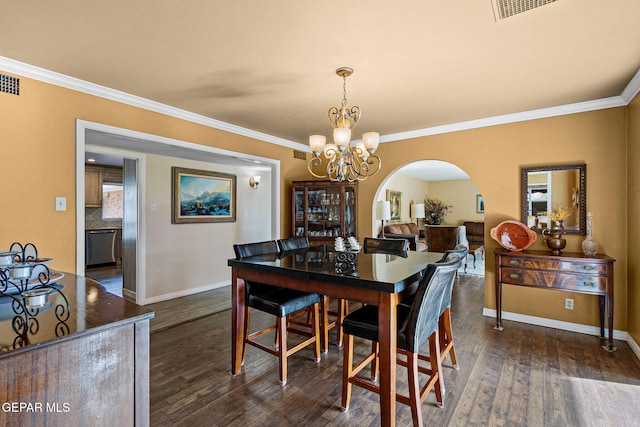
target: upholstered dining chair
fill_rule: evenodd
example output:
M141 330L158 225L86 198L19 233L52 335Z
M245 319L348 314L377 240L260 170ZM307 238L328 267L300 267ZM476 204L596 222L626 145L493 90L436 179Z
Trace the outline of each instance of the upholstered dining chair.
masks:
M370 238L368 237L364 239L363 245L365 253L380 253L404 255L406 258L406 254L409 249L409 241L406 239L380 238Z
M311 344L314 344L314 357L316 362L320 362L319 295L255 282L245 281L246 304L245 309L245 345L251 345L277 357L279 361L279 377L282 387L287 383L287 361L288 357ZM277 257L278 247L275 241L262 242L245 244L234 244L234 250L237 258L254 257ZM277 320L276 325L250 333L250 309L255 309L276 316ZM310 332L305 331L289 325L289 316L306 309L310 309L311 313ZM280 337L276 348L271 348L255 340L258 337L276 329L276 336ZM306 337L302 342L289 349L287 345L288 333L293 333ZM244 364L245 353L242 357Z
M328 295L320 295L320 308L322 320L320 326L322 338L322 352L327 354L329 343L329 331L335 328L337 332L336 340L338 347L341 347L343 342L343 335L341 325L344 317L348 311L348 301L343 299L338 299L337 311L330 311L330 301ZM309 247L309 242L308 237L293 237L282 239L276 241L279 249L282 252L290 251ZM330 317L334 318L332 321Z
M441 359L444 360L449 355L454 369L458 370L458 365L454 345L452 329L451 310L452 293L455 280L458 276L458 270L452 278L444 295L440 312L438 326L439 324L439 330ZM461 263L466 261L468 253L468 248L463 245L458 245L452 250L447 250L439 262L445 263L453 260L457 258Z
M397 363L407 368L409 381L409 396L396 394L397 402L411 406L413 426L422 426L422 417L421 404L428 392L434 389L436 396L437 406L442 407L444 403L444 383L441 374L440 340L438 322L442 301L448 286L460 265L460 261L457 257L448 262L429 264L419 284L413 303L410 307L399 305L397 312L397 348L399 354L406 356L406 359L399 357ZM377 348L361 362L353 367L353 337L356 336L376 342L378 341L378 308L370 304L349 314L344 321L345 343L343 367L342 410L349 410L352 384L379 393L379 385L356 376L370 362L377 362L378 356ZM425 385L421 389L418 380L418 372L429 375ZM419 353L420 346L428 341L429 345L429 356ZM430 366L419 365L420 361L428 361Z

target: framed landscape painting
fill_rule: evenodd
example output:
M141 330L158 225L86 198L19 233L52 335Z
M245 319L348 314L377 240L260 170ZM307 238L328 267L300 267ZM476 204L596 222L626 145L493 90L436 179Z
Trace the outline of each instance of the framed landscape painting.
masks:
M236 176L232 174L190 169L178 167L172 167L172 223L176 224L187 223L236 222Z

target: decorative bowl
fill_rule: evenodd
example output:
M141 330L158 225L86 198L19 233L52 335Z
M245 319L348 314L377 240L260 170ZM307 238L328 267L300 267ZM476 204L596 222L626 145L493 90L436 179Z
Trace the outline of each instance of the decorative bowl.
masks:
M499 224L494 228L491 229L490 236L497 241L499 245L508 250L516 252L522 251L528 248L532 244L537 241L537 233L522 223L517 221L507 220Z

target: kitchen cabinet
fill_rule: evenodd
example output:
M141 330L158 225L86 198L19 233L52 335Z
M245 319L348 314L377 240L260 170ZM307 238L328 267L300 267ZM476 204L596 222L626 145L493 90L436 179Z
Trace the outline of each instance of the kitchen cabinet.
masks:
M310 243L320 244L333 242L336 237L343 237L356 236L356 217L357 183L344 183L328 181L293 181L292 196L293 236L305 236L309 238Z
M105 167L103 170L103 182L108 183L123 184L123 168L117 168Z
M85 166L85 207L101 207L102 201L103 168Z

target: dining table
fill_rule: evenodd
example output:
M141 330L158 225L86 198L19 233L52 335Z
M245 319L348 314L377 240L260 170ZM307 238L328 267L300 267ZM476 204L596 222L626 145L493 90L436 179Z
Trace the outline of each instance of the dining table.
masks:
M232 324L231 371L234 376L242 371L244 348L246 290L245 285L247 281L268 284L378 306L379 348L380 419L383 426L395 426L396 410L396 357L397 335L397 304L414 292L427 265L439 261L443 254L436 252L419 252L411 251L395 254L335 251L333 245L320 245L293 251L227 260L232 270Z

